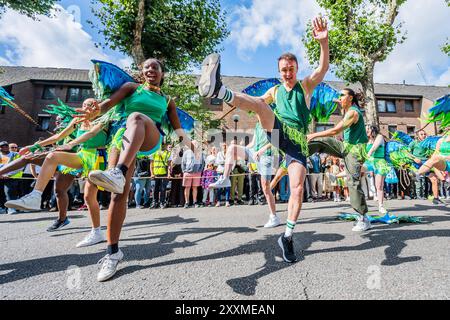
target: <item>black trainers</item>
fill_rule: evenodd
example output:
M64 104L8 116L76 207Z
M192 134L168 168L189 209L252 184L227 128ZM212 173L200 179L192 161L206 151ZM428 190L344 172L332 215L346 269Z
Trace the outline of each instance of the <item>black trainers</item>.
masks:
M60 221L59 219L55 220L53 224L47 229L47 232L52 232L58 230L62 228L70 223L70 221L67 217L64 221Z
M222 86L222 83L220 75L220 55L216 53L207 56L204 60L202 64L202 71L200 79L198 85L198 89L200 96L205 97L217 97L218 93Z
M438 198L434 198L432 201L432 203L436 205L443 204L445 204Z
M293 243L292 237L286 238L283 233L280 237L279 236L278 243L279 245L282 250L282 256L284 261L289 263L293 263L297 261L297 258L294 252Z

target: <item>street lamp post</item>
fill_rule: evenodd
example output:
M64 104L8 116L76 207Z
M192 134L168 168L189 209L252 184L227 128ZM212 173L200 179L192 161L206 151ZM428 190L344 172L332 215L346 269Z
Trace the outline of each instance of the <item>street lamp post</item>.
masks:
M237 131L237 126L240 119L240 116L238 114L234 114L232 117L233 120L235 124L235 131Z

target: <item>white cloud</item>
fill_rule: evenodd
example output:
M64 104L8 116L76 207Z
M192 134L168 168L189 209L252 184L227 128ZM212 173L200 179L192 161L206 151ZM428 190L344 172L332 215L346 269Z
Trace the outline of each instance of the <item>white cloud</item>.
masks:
M376 66L375 79L378 82L395 83L402 83L404 79L407 83L420 84L425 84L419 71L417 64L420 63L424 71L426 77L429 84L442 85L448 85L450 82L450 59L441 51L440 47L446 42L446 38L450 36L448 26L448 19L450 11L445 2L440 0L430 0L426 1L409 1L400 9L400 13L396 21L404 21L403 27L407 32L407 40L402 44L397 46L385 62L381 63Z
M408 32L408 39L404 44L398 45L385 62L376 65L375 79L377 82L400 83L404 80L408 83L424 84L417 67L417 63L421 63L430 84L448 85L450 76L450 65L449 60L440 50L440 46L445 43L448 33L448 19L450 11L445 2L441 0L433 0L423 1L411 0L401 7L397 21L404 21L404 27ZM236 46L239 56L243 60L250 60L253 55L257 54L258 49L272 45L278 46L296 53L301 57L305 57L305 50L301 42L301 38L304 34L307 22L321 11L316 2L309 0L285 0L281 6L281 0L253 0L249 6L236 6L230 21L231 31L230 39ZM305 72L311 68L306 61L300 61L300 71Z
M282 6L280 0L253 0L250 7L241 6L237 6L234 11L230 21L231 29L230 40L236 44L239 56L244 60L249 59L252 54L256 52L259 47L266 47L274 43L295 53L304 55L304 49L301 40L306 28L307 22L319 13L320 9L315 1L307 0L284 0ZM300 65L300 70L310 67L305 65Z
M92 38L87 32L83 30L82 26L74 16L66 11L61 6L57 5L52 18L44 16L39 16L39 21L35 21L14 11L9 10L3 14L0 20L0 44L7 48L0 57L0 64L31 66L44 67L87 68L91 67L90 59L98 59L114 62L101 49L96 47ZM127 61L124 59L120 61L123 67Z

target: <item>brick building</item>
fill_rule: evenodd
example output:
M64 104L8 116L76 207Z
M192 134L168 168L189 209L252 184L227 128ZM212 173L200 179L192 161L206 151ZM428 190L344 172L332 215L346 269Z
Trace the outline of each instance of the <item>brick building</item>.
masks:
M0 67L0 85L13 95L16 103L41 124L38 128L9 107L1 107L0 112L0 139L18 143L21 147L31 143L42 137L49 137L47 130L51 131L54 127L54 118L42 111L47 105L57 103L57 97L70 106L78 107L85 98L93 96L87 70L47 68L13 67ZM375 84L375 90L378 101L378 108L382 134L388 135L388 131L400 130L411 133L421 127L419 118L423 116L432 105L434 100L450 92L450 88L446 87L393 84ZM241 132L238 137L246 142L250 141L253 134L253 129L256 123L256 117L238 108L234 110L219 99L205 99L205 105L215 113L217 118L225 118L223 129L232 134L236 128ZM223 82L233 90L240 91L262 78L244 77L223 77ZM314 130L321 130L331 127L341 119L340 114L332 115L329 123L314 123ZM339 90L345 87L345 82L327 82L332 86ZM429 125L426 129L429 134L436 134L435 126ZM351 88L358 90L358 86L351 84Z

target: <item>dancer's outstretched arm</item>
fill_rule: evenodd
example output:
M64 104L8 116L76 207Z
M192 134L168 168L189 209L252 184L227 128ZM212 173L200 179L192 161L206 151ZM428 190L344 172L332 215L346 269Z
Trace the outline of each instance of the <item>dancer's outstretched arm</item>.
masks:
M71 134L76 128L76 126L78 119L74 118L65 129L58 133L42 141L37 141L34 145L38 145L41 147L51 145L65 138ZM25 155L31 152L33 145L30 145L21 149L19 152L20 155Z
M74 109L80 114L75 116L78 123L88 120L92 120L105 113L110 109L115 106L124 99L133 93L134 93L140 84L129 82L122 85L122 87L112 94L110 97L99 103L95 101L88 107L84 110L80 108Z
M69 151L73 149L74 147L87 141L91 139L97 135L105 126L105 124L104 123L100 123L91 128L91 130L85 133L79 137L62 146L56 148L57 151Z
M378 135L375 140L371 148L367 154L368 156L369 159L372 155L378 148L382 143L384 139L382 135Z
M314 71L311 75L306 77L303 81L302 84L308 96L312 95L313 92L316 86L322 82L329 68L329 44L327 22L325 18L321 17L316 17L313 21L313 35L314 39L320 43L320 58L318 67Z
M323 131L310 134L306 137L308 142L316 138L327 137L331 137L336 135L343 131L358 121L359 117L358 113L357 112L353 110L349 110L345 115L344 119L339 122L336 126L330 129Z

